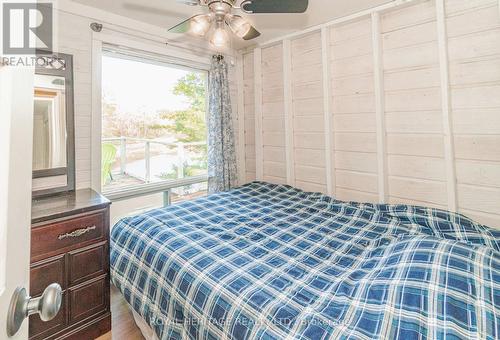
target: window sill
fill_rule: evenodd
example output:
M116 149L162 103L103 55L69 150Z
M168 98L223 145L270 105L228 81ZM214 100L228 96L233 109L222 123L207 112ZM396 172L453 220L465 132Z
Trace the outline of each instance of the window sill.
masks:
M189 185L206 182L208 181L208 175L201 175L203 176L198 176L175 180L171 180L162 182L150 183L119 190L108 191L104 191L102 194L107 198L112 201L118 201L154 194L164 192L176 188Z

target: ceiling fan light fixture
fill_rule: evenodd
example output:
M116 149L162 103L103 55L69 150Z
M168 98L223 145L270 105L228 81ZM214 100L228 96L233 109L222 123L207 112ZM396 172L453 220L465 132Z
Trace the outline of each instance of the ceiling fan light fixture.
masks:
M241 16L232 14L233 10L242 10L244 4L247 8L246 13L294 13L299 10L298 5L306 8L309 0L176 0L179 2L190 5L198 4L196 5L207 7L208 13L196 15L170 28L168 32L175 33L188 33L199 36L208 36L212 46L220 48L225 47L232 42L232 34L246 41L257 39L261 34L251 23Z
M214 31L210 42L216 47L220 48L224 47L228 44L229 40L229 36L227 31L222 27L217 27Z
M245 37L251 29L252 26L243 18L240 16L232 15L227 22L228 26L230 27L234 34L241 38Z
M210 17L206 15L202 15L195 17L191 20L190 32L198 36L203 36L207 33L210 28L211 23L210 21Z

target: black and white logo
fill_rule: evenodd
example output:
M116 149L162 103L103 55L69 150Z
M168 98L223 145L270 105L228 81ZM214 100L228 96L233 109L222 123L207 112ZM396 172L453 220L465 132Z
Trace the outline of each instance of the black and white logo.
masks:
M48 54L53 48L53 7L51 3L3 3L3 53L6 55L12 55L35 54L35 49L38 54L46 50Z

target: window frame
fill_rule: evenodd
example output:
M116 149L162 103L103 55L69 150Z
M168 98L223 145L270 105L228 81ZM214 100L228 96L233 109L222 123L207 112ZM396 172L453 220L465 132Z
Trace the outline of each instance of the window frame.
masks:
M160 44L149 41L139 41L113 35L101 33L93 36L92 57L92 126L91 149L91 187L96 191L104 194L111 200L120 200L138 197L158 193L168 193L171 189L193 184L204 183L208 181L208 174L204 175L144 184L128 187L122 190L103 191L101 180L102 117L102 56L112 54L138 61L144 61L176 68L206 72L207 77L206 86L207 93L206 98L206 115L208 115L208 90L211 54L201 56L176 47L166 48L164 43Z

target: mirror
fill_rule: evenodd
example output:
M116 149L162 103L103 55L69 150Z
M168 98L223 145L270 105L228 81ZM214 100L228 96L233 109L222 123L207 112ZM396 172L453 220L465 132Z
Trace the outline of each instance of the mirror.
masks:
M73 82L72 55L60 54L38 54L34 85L34 114L33 137L33 196L35 197L74 190L75 184L74 133Z
M65 92L65 79L58 76L42 75L36 74L35 79L34 102L34 125L33 148L33 171L41 170L62 168L66 167L67 162L66 147L67 142L66 125Z

